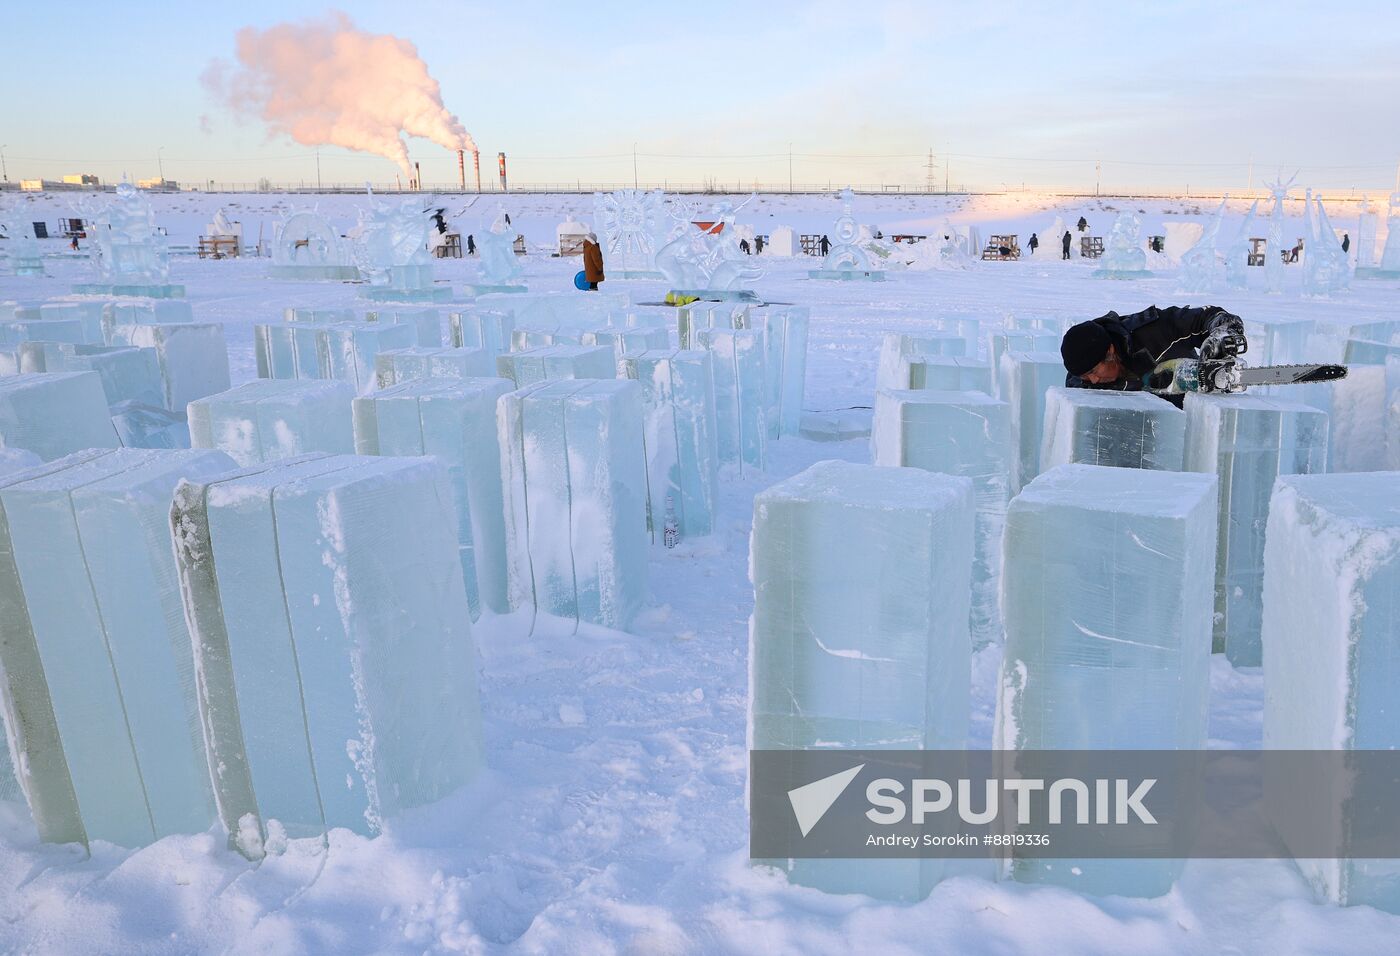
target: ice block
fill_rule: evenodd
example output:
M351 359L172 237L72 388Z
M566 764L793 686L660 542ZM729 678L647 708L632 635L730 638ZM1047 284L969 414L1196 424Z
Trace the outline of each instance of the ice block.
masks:
M1062 335L1057 332L1042 330L1006 329L1001 331L990 333L987 340L987 358L993 371L994 383L998 390L995 396L1004 400L1006 396L1000 392L1001 385L1000 374L1003 356L1010 352L1052 352L1058 355ZM1060 381L1054 384L1064 385L1064 378L1062 374Z
M111 421L116 433L118 445L127 448L147 448L186 449L191 447L190 434L185 412L176 413L160 406L128 401L110 407Z
M230 383L228 354L221 324L215 323L182 322L158 324L128 324L113 326L108 344L155 349L161 375L165 407L181 411L190 401L228 389Z
M694 349L703 347L697 337L700 332L713 329L718 330L752 329L751 312L748 306L704 301L699 301L677 308L677 320L678 340L682 349Z
M497 409L502 455L510 594L513 607L531 605L545 613L624 631L646 599L647 583L646 479L644 467L642 389L637 382L625 380L564 380L539 383L503 396Z
M1008 352L1002 356L999 371L1000 384L997 397L1009 404L1011 413L1012 440L1014 448L1011 477L1013 495L1038 474L1045 412L1045 393L1048 388L1064 385L1066 372L1059 352Z
M621 360L625 355L658 349L666 349L669 345L669 334L665 328L633 328L620 327L600 329L581 333L579 338L582 345L589 346L610 346L614 351L614 359Z
M971 358L925 356L908 362L908 389L916 390L963 391L979 391L989 395L993 394L991 367L987 363Z
M350 410L355 389L345 381L291 381L261 379L191 402L187 412L192 447L221 450L242 466L315 452L346 455L355 450Z
M1265 531L1274 480L1281 475L1321 473L1327 468L1328 415L1307 406L1249 395L1205 396L1191 394L1186 399L1186 443L1183 470L1219 475L1218 536L1214 606L1214 651L1223 653L1237 666L1259 666L1262 657L1261 632Z
M1186 416L1172 404L1150 393L1053 387L1047 389L1040 459L1040 470L1070 463L1176 471L1181 470L1184 451Z
M741 474L746 467L762 471L766 463L768 433L766 403L767 391L765 342L761 332L749 330L703 329L695 334L698 347L711 353L714 379L717 432L720 463L737 465Z
M316 331L319 363L323 378L337 379L351 383L359 394L366 394L375 388L375 357L382 351L410 347L416 344L418 332L414 326L405 324L390 325L379 323L343 323L319 327Z
M420 347L431 348L441 347L443 345L441 319L437 309L417 309L405 310L382 309L367 312L365 318L367 322L388 325L408 325L415 329L416 340L413 344Z
M115 405L125 401L159 404L163 401L163 392L156 352L152 349L48 342L31 342L20 345L20 372L94 371L100 376L108 405Z
M509 351L515 321L509 311L482 309L471 309L449 313L449 341L452 346L485 350L495 356Z
M775 440L782 435L798 435L800 430L805 381L806 357L809 327L809 311L806 307L788 306L770 306L751 311L751 326L763 333L765 343L766 363L765 378L767 399L768 437Z
M27 449L45 460L51 460L87 448L112 448L118 446L117 436L111 422L100 376L93 371L22 374L0 378L0 446Z
M380 352L375 359L376 384L381 389L406 381L429 378L457 379L479 377L495 377L494 355L483 349L428 347L411 347Z
M570 326L550 325L544 326L536 324L528 327L516 326L511 335L510 342L511 351L516 352L556 345L582 345L582 332Z
M613 349L608 346L550 345L496 356L496 370L499 377L510 379L518 387L554 379L610 379L616 377L617 372Z
M53 300L39 305L39 316L42 321L66 320L79 322L84 330L82 340L82 344L100 345L105 342L104 320L108 303L100 299L84 299L80 300Z
M877 366L876 389L906 390L913 387L910 375L910 363L929 357L959 357L965 355L967 346L964 337L953 332L934 331L921 333L884 332Z

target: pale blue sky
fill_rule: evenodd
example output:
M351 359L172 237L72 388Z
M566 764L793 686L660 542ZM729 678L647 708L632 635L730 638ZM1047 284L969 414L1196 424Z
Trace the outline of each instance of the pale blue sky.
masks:
M1285 165L1315 187L1389 190L1400 158L1400 5L1393 3L1133 3L709 2L705 3L345 2L331 6L285 0L192 6L149 2L12 2L0 6L0 137L11 180L91 170L106 180L155 176L160 145L167 176L185 181L315 181L314 151L236 120L207 93L198 78L214 58L232 59L235 31L344 10L363 31L397 34L415 43L453 110L483 149L483 179L492 178L496 150L506 150L516 182L630 182L634 142L642 181L786 182L791 142L797 183L922 183L926 150L953 154L951 182L994 187L1004 182L1094 186L1094 158L1103 158L1103 187L1243 186L1252 157L1255 186ZM391 181L396 168L388 160L329 147L320 153L325 182ZM436 144L409 142L428 183L456 180L455 156Z

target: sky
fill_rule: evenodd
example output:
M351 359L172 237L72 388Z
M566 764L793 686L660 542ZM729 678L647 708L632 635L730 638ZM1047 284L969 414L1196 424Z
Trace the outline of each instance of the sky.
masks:
M968 188L1236 189L1300 171L1299 185L1382 194L1395 188L1400 152L1399 4L1256 2L1057 3L867 2L546 3L540 2L344 2L331 6L294 0L254 0L194 7L175 3L10 0L0 7L5 53L0 59L0 144L10 180L92 172L106 181L164 176L188 183L316 183L318 151L232 113L200 80L215 61L234 61L236 32L343 12L364 32L392 34L415 44L444 99L482 150L483 182L494 180L495 154L505 151L513 184L632 185L687 184L912 187L930 182ZM392 182L398 170L389 159L330 146L319 149L319 174L324 183ZM408 147L427 184L456 182L456 157L442 146L414 138Z

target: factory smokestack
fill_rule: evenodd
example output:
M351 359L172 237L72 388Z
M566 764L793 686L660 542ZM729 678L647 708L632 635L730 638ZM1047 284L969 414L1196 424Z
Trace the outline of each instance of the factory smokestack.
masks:
M461 191L465 193L465 179L464 150L460 148L457 153L459 172L459 182Z
M475 180L476 193L481 193L481 180L480 157L479 150L473 149Z
M500 184L502 192L508 191L507 178L506 153L502 152L498 152L498 160Z
M422 187L421 178L421 170L418 162L414 162L414 189L421 191Z

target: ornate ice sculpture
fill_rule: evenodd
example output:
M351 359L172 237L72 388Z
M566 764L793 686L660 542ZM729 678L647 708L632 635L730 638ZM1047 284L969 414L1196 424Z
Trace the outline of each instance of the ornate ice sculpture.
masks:
M1296 178L1296 175L1284 183L1281 178L1267 186L1271 191L1274 200L1266 246L1265 271L1267 292L1278 295L1282 291L1284 271L1284 205L1287 200L1287 193Z
M1222 200L1214 218L1195 244L1180 257L1179 289L1183 292L1198 293L1214 291L1217 269L1216 240L1222 225L1228 200L1228 193Z
M1246 218L1239 230L1236 238L1227 248L1225 254L1225 274L1227 287L1234 289L1246 289L1248 285L1248 261L1251 250L1250 235L1259 203L1257 198L1251 206Z
M185 295L183 286L170 284L168 252L165 237L158 232L150 202L131 183L123 182L116 187L115 196L109 203L88 197L77 206L86 222L96 252L93 258L99 281L74 286L78 293L140 296L156 298L179 297Z
M830 249L823 262L821 269L809 270L809 277L815 279L827 279L880 281L884 279L884 271L873 269L868 254L858 243L860 236L859 227L852 213L854 195L849 186L838 195L842 202L842 213L833 223Z
M445 301L451 298L451 289L434 285L432 260L428 244L434 228L431 209L424 207L422 197L389 202L371 202L370 210L362 210L356 230L355 256L360 270L371 282L363 293L366 298L378 301L403 302L424 302Z
M514 249L515 231L506 221L506 214L503 208L498 207L497 214L491 225L477 241L481 282L468 287L469 291L479 294L501 292L527 292L527 286L518 280L523 271Z
M753 257L745 255L739 250L733 227L738 212L752 197L738 207L726 200L715 202L705 220L711 224L707 229L700 229L693 220L697 210L693 204L672 202L671 213L673 224L669 240L656 252L656 265L672 286L673 291L687 293L707 293L710 297L751 300L756 298L747 286L763 276L763 270L756 265Z
M1322 201L1319 196L1316 200L1317 221L1315 229L1310 213L1306 218L1308 241L1305 247L1303 294L1324 297L1348 290L1350 276L1348 259L1329 221ZM1307 202L1310 208L1313 203L1312 190L1307 191Z
M666 237L666 197L662 190L645 191L624 189L609 193L595 193L595 223L602 239L606 274L611 278L628 279L658 279L663 277L656 264L656 254Z
M298 210L287 215L277 227L272 249L273 263L268 273L272 278L314 280L356 280L361 276L353 263L348 245L321 215L312 210Z
M1097 278L1125 279L1130 278L1148 278L1154 274L1146 268L1146 254L1140 243L1140 221L1137 216L1127 211L1122 211L1116 217L1100 267L1092 273Z

